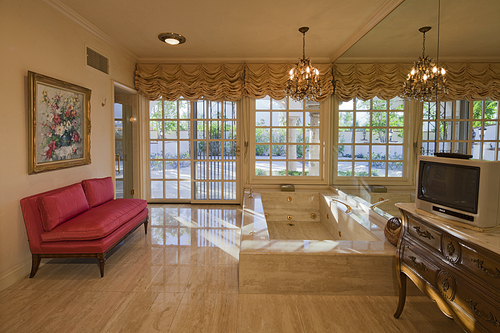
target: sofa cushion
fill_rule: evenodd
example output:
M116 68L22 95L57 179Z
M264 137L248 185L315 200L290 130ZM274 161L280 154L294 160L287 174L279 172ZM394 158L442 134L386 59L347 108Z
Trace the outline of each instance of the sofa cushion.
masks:
M111 177L104 178L98 178L83 180L82 184L89 206L92 208L114 199L114 191L113 182Z
M146 201L139 199L115 199L93 208L60 225L51 231L42 233L41 237L43 242L64 241L93 240L105 237L148 207Z
M79 183L64 188L57 192L37 197L37 203L41 216L42 224L45 231L51 231L59 225L78 215L88 210L89 206L83 190L82 185Z

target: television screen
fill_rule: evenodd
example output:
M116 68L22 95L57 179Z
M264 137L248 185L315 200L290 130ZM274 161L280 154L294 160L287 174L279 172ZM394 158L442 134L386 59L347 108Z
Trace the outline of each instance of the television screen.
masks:
M480 167L438 163L426 161L420 161L419 173L418 196L419 199L442 205L459 210L475 214L477 213L477 208L479 188Z

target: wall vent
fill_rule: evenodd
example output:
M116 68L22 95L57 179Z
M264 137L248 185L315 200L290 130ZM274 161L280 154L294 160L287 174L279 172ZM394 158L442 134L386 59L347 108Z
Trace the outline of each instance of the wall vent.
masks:
M96 69L104 73L109 74L109 59L88 47L85 49L87 50L86 54L87 58L87 65Z

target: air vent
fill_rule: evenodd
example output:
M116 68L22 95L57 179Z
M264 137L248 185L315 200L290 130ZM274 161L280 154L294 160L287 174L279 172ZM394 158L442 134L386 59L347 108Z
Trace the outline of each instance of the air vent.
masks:
M108 67L109 61L106 57L91 49L87 47L86 49L87 51L87 65L96 69L104 73L109 74L109 70Z

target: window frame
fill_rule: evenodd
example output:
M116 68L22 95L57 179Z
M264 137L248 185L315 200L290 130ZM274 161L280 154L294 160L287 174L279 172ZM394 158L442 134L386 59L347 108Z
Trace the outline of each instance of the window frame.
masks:
M328 137L330 122L330 118L331 102L332 96L319 103L320 107L318 111L320 116L319 133L319 158L318 162L319 176L309 176L304 175L298 176L292 176L288 175L282 176L273 176L271 170L270 175L255 175L257 157L255 153L257 144L256 139L256 112L273 112L272 105L273 98L270 98L271 107L270 110L257 110L256 103L257 99L251 99L249 110L250 114L249 147L249 165L247 169L249 174L249 185L273 185L282 184L305 185L330 185L329 159L327 146L326 142ZM300 112L305 112L309 111L305 107L301 110L289 109L288 101L286 110L277 110L275 111ZM282 128L286 129L287 137L289 128L298 128L288 124ZM287 154L286 160L288 161L288 149L290 143L285 142ZM271 129L274 127L270 124L269 126L263 126ZM270 134L270 141L272 141L272 134ZM288 100L289 96L284 98ZM308 128L304 125L304 129ZM268 144L271 146L271 142Z
M403 162L402 177L392 177L386 176L382 177L366 176L339 176L337 171L338 169L339 156L338 152L340 144L339 139L340 128L339 121L339 114L347 110L340 110L341 101L335 98L333 104L333 114L331 127L332 133L331 137L332 165L331 172L332 182L332 186L348 186L371 185L401 185L408 186L414 185L413 168L413 164L416 163L413 153L413 134L415 129L410 126L410 122L414 119L413 115L415 111L419 109L418 104L404 99L404 113L403 138L403 152L401 161ZM389 112L398 110L390 110L390 99L387 100L388 105L386 110L374 110L372 102L369 110L356 110L355 106L351 112L362 111L368 111L373 112L382 111L386 111L388 115L386 128L390 128L389 119ZM370 126L362 126L371 130L380 126L372 126L370 122ZM373 143L370 139L370 144L363 144L372 147ZM352 144L353 148L356 144L354 139ZM353 158L351 162L355 163L357 159ZM385 161L390 162L388 155ZM356 99L363 100L356 97L353 101L353 104ZM370 156L369 163L373 161ZM351 128L356 128L354 123ZM387 150L387 156L390 150ZM389 147L388 143L385 144Z
M446 101L439 101L440 110L443 106L447 108L451 106L451 118L446 117L446 111L438 113L438 117L430 118L424 118L426 113L422 112L422 128L420 146L420 154L425 155L432 155L435 151L442 152L441 148L447 144L451 145L451 152L458 152L473 155L472 159L499 161L500 157L500 101L491 99L483 99L470 101L464 100ZM441 123L450 122L451 124L452 133L450 139L442 138L441 133L435 140L436 123L439 130L441 127ZM486 118L485 112L486 102L496 102L496 118ZM495 139L485 139L486 131L484 123L493 122L495 127ZM466 138L457 138L456 128L458 123L467 124L467 133ZM467 106L468 118L457 118L457 105L461 106L463 102ZM494 151L494 159L484 159L485 144L494 145L493 149L486 149ZM428 134L424 136L425 123L433 124L434 128L433 136ZM481 118L474 118L474 109L476 103L481 103ZM456 144L466 144L467 152L457 151ZM476 122L481 123L478 134L474 136L475 132L474 123ZM479 147L479 153L477 156L473 151L474 147ZM422 107L427 103L429 110L434 102L425 102ZM434 151L428 148L434 144ZM460 128L466 126L458 126Z

